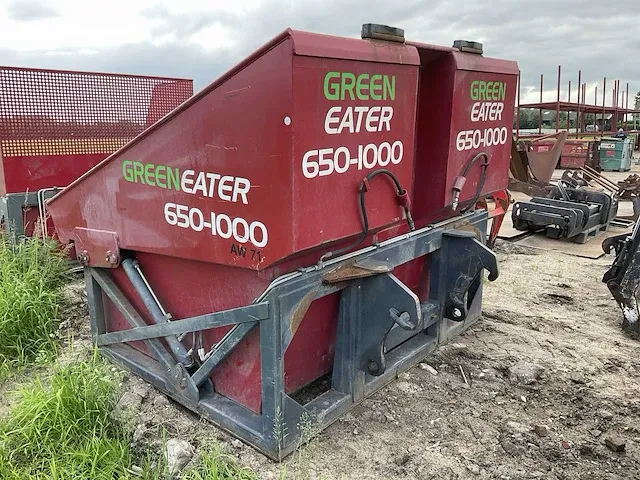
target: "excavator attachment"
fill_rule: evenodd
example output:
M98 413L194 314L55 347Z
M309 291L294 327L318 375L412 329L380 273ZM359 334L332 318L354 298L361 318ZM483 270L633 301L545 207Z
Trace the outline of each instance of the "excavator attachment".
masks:
M610 253L614 248L616 256L612 266L604 275L602 280L608 287L623 312L623 330L636 338L640 338L640 325L639 321L640 313L638 309L638 289L640 281L640 253L638 249L640 242L639 224L637 221L631 235L625 234L609 238L604 241L602 247L605 253Z
M509 190L525 193L531 196L545 196L550 189L549 184L555 168L559 161L563 147L567 140L568 132L564 131L555 134L548 135L529 141L518 141L514 138L512 142L509 185ZM532 143L551 138L556 136L556 141L551 149L547 151L533 151Z

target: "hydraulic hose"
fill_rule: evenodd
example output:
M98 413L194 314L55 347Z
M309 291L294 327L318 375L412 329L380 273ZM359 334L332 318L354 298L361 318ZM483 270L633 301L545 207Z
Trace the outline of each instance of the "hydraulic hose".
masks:
M365 201L365 195L370 189L370 181L378 175L385 175L393 181L398 199L399 203L403 207L410 230L414 231L415 225L410 210L411 203L407 191L403 188L395 175L390 171L386 169L378 169L368 174L362 181L359 190L359 201L363 227L361 234L353 244L343 248L325 253L320 259L320 263L328 259L345 253L359 246L365 239L369 232L369 224Z
M469 161L461 175L456 178L453 188L453 196L452 209L455 210L458 208L460 195L466 181L466 178L470 170L479 159L483 158L481 177L474 196L468 207L461 210L462 214L474 206L477 202L480 196L486 180L486 174L489 163L489 158L488 154L484 152L480 152Z

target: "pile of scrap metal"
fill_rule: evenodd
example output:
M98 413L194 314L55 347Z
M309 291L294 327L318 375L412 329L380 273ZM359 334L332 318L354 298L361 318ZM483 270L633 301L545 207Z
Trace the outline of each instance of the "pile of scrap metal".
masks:
M532 231L545 230L548 238L559 238L564 237L578 243L585 243L589 238L606 231L612 221L617 216L618 200L616 196L610 193L594 191L589 187L574 183L562 178L546 197L534 196L527 202L518 202L514 204L512 212L512 220L515 229L523 231Z
M521 192L533 196L545 196L551 191L552 187L549 183L552 177L555 168L558 163L568 135L567 130L554 134L541 137L531 140L514 140L512 144L509 185L509 191ZM533 151L532 144L551 137L557 138L554 144L549 151Z
M640 215L640 188L629 195L629 191L634 183L638 181L638 187L640 187L640 177L636 175L631 175L624 181L616 183L607 178L590 166L586 165L578 170L564 172L561 179L574 188L583 187L602 190L603 189L610 195L620 200L631 200L633 208L633 215L617 215L611 222L620 226L627 227L632 226L632 222L637 221ZM633 177L638 177L637 179L633 179Z
M640 175L635 174L631 174L624 180L618 182L617 185L619 189L619 195L621 199L631 199L635 198L640 197Z

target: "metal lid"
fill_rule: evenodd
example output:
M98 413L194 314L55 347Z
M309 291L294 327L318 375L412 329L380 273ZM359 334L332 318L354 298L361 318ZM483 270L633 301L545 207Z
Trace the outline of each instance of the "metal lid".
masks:
M472 53L482 55L483 53L483 46L481 43L472 41L462 40L455 40L453 46L462 52L468 53Z
M361 38L366 39L375 39L401 43L405 43L404 31L403 29L377 24L373 24L369 23L362 26Z

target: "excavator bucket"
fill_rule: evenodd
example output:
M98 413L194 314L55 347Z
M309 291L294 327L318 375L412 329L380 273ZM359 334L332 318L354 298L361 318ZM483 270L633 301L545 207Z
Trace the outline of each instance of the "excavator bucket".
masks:
M551 149L546 151L531 151L527 152L527 156L531 172L536 180L547 183L551 180L555 168L560 158L564 144L566 143L568 132L564 131L557 133L557 138ZM545 139L549 138L549 135L532 141L532 144Z

